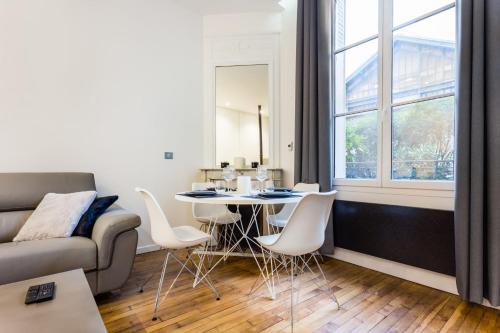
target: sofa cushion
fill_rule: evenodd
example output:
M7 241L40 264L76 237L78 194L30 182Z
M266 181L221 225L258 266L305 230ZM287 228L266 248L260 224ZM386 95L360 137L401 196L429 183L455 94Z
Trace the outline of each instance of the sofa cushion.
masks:
M94 191L85 191L83 192L76 192L67 194L49 193L45 195L42 201L34 211L14 239L14 241L20 241L37 240L61 237L70 237L82 216L88 209L98 193Z
M65 271L81 268L85 271L96 270L97 249L95 242L87 238L81 237L72 237L70 238L55 238L51 239L4 243L0 244L0 284L8 283Z
M94 175L90 173L63 173L0 173L0 211L31 210L35 209L45 195L50 192L61 193L67 193L83 191L95 191Z
M20 211L4 212L0 212L0 243L11 242L16 235L22 227L33 211L29 210L27 211Z
M101 197L95 199L94 201L80 219L79 223L73 232L72 236L81 236L91 238L93 228L96 221L117 199L118 201L118 195L113 196Z

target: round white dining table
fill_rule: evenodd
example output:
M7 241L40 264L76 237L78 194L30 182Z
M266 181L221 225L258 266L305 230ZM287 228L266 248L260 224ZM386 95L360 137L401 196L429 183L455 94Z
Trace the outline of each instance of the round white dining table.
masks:
M239 207L241 205L248 205L252 207L252 215L248 224L244 226L241 220L234 222L237 228L240 232L242 236L225 252L224 252L219 260L211 264L211 267L203 274L196 274L194 286L201 282L218 264L227 258L238 246L241 242L246 241L249 248L262 276L272 298L274 298L274 293L273 288L268 282L262 266L259 262L258 256L252 247L252 244L260 245L248 235L253 225L257 225L257 230L259 237L260 235L258 224L258 216L263 207L266 207L266 211L269 212L268 207L271 207L274 215L274 205L278 205L292 203L298 203L306 193L304 192L293 193L290 197L272 198L262 198L255 195L250 195L234 193L226 193L211 197L193 197L179 193L175 195L175 199L179 201L194 204L209 204L232 205ZM213 235L215 227L215 220L210 219L208 230ZM201 251L200 260L203 261L207 254L211 253L208 249L208 242L204 251Z
M179 193L175 195L175 199L180 201L192 203L213 204L236 205L273 205L291 203L297 203L302 197L306 193L302 192L294 193L290 197L274 198L261 198L256 195L255 196L242 194L230 194L226 193L221 195L210 197L193 197L185 195Z

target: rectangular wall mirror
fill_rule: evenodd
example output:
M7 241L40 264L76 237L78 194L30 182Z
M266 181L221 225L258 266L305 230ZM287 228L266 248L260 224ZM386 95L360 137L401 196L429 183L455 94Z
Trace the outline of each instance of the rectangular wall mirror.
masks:
M239 168L249 167L253 161L265 165L269 164L270 144L270 132L269 81L268 65L262 64L249 65L219 66L215 67L215 122L216 162L218 166L223 162L227 162Z

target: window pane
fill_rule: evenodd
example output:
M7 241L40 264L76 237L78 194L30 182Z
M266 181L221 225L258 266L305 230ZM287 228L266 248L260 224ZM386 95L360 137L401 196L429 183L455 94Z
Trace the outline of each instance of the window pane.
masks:
M394 0L393 5L393 26L395 27L399 25L409 21L415 18L426 14L444 6L454 2L455 1L445 0Z
M336 23L335 48L338 49L354 43L371 36L378 34L378 0L337 0L335 9L336 11L335 25Z
M455 53L455 9L453 8L431 17L395 31L393 38L393 103L411 100L428 96L433 96L453 92L455 87L454 81Z
M378 39L368 42L339 53L335 55L335 113L342 113L376 108L378 104L377 92L378 84L378 58L377 54L378 46Z
M437 180L453 180L454 176L454 96L405 105L393 109L392 118L392 179Z
M348 116L340 116L335 119L335 178L364 179L374 179L377 175L377 134L378 124L376 110L370 112Z

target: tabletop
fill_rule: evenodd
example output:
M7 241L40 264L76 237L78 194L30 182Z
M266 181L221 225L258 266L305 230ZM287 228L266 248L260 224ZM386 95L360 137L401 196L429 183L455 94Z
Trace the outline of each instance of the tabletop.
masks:
M297 203L307 193L294 193L294 195L290 197L268 199L268 198L265 199L254 196L238 194L229 194L227 193L221 196L198 198L186 196L179 193L175 195L175 199L183 202L196 203L214 204L235 205L272 205L276 204Z
M18 333L27 332L48 333L69 332L80 333L95 332L107 332L105 328L84 273L82 269L70 271L41 277L0 286L0 332ZM25 296L29 286L46 283L55 282L56 286L54 299L47 302L24 305Z

